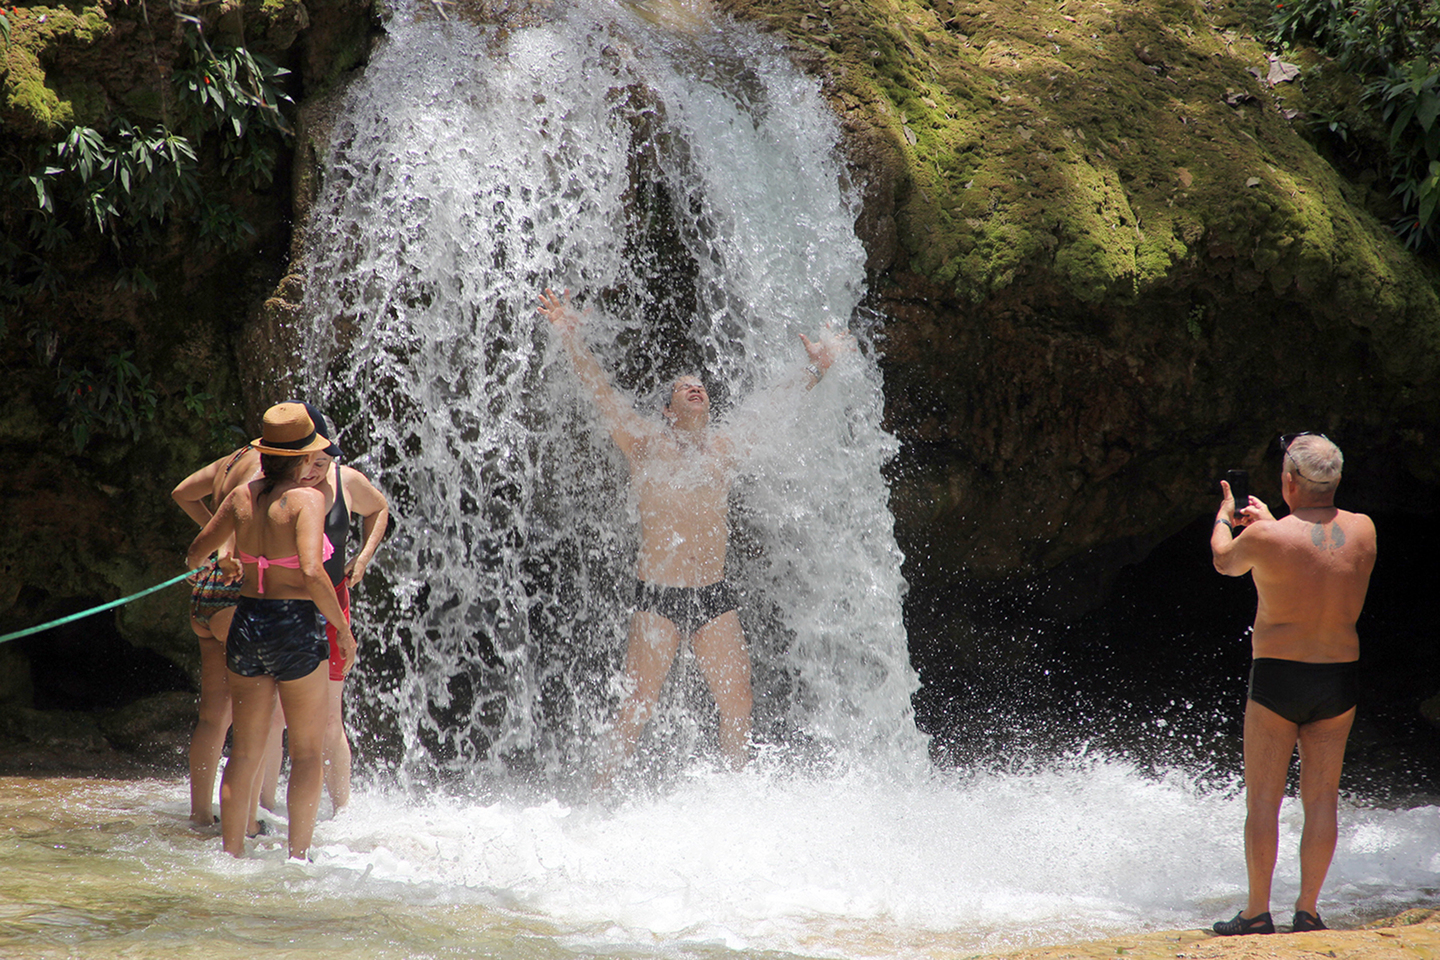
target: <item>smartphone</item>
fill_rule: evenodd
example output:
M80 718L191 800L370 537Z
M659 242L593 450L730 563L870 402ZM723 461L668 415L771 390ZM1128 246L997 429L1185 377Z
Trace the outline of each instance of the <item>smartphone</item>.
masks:
M1238 470L1232 469L1227 472L1227 480L1234 498L1236 511L1239 512L1248 506L1249 497L1248 482L1248 472L1244 470Z

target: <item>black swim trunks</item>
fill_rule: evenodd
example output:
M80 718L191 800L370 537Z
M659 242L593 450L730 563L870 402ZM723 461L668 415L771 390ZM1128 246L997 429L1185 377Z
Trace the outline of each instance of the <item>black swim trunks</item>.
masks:
M689 636L723 614L739 607L734 589L724 580L701 587L663 586L636 580L636 610L655 613L670 620L684 636Z
M1254 658L1250 675L1249 698L1298 726L1339 716L1357 705L1357 661L1329 663L1314 663L1272 658Z
M240 597L226 643L227 666L234 673L247 677L270 675L282 681L304 678L329 659L329 650L324 628L326 622L310 599L268 599Z

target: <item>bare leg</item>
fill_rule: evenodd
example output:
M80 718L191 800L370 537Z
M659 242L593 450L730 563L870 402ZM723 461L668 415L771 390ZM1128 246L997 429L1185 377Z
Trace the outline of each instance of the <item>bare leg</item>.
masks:
M285 729L285 721L282 709L277 702L266 742L264 760L258 773L260 780L258 795L259 805L272 812L277 810L277 794L279 777L283 763L283 736Z
M344 680L330 680L330 699L324 745L325 784L337 812L349 803L352 759L350 746L343 722L343 696L345 685Z
M1318 896L1333 857L1338 831L1338 789L1346 743L1355 714L1354 708L1339 716L1307 724L1299 728L1300 767L1300 793L1304 811L1304 824L1300 849L1301 875L1300 892L1294 909L1318 916Z
M227 675L224 640L235 608L225 608L212 616L208 627L192 620L192 627L199 639L201 658L200 693L197 722L189 748L191 803L190 819L197 824L208 826L214 822L213 803L216 777L227 731L231 723L231 706Z
M732 769L741 769L749 759L753 701L750 661L737 611L732 610L711 621L693 635L690 644L720 712L720 746Z
M321 661L312 673L300 679L280 682L278 686L286 720L291 761L291 770L287 791L287 811L289 819L289 857L304 859L311 844L318 806L323 786L323 745L329 698L328 661Z
M1247 700L1244 724L1244 777L1246 788L1247 816L1245 826L1245 844L1249 889L1247 907L1242 916L1248 920L1269 911L1270 893L1278 846L1278 819L1291 758L1301 728L1253 700Z
M274 708L276 683L271 676L244 677L231 672L228 679L232 697L234 734L231 755L224 772L221 790L221 812L223 845L226 852L238 857L244 856L246 832L255 803L256 774L262 759L264 745Z
M680 642L679 632L670 620L650 611L636 611L632 618L626 653L625 674L628 693L620 708L612 734L614 741L610 757L606 758L597 781L602 784L608 782L635 750L641 734L652 715Z

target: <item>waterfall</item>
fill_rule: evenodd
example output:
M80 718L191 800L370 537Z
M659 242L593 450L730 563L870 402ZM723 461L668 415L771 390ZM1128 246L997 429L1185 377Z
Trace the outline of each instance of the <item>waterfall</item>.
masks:
M837 149L838 127L814 80L797 71L775 41L735 21L589 1L544 8L544 20L503 28L400 15L348 98L323 165L325 185L314 207L306 293L304 378L337 430L348 459L388 493L398 526L357 594L355 620L362 655L347 694L362 750L392 762L405 788L526 783L553 790L584 781L617 706L638 539L626 467L536 304L542 287L569 288L589 311L585 338L620 389L648 416L675 374L693 369L707 380L720 422L760 421L763 441L732 493L728 576L743 596L741 615L753 661L757 758L787 769L924 768L925 740L914 728L909 697L916 687L902 622L903 581L882 468L898 445L884 429L875 324L862 306L864 252L853 231L858 204ZM715 755L715 710L690 656L682 647L639 759L655 777ZM861 344L808 393L772 389L805 362L798 334L814 335L827 321L849 326Z

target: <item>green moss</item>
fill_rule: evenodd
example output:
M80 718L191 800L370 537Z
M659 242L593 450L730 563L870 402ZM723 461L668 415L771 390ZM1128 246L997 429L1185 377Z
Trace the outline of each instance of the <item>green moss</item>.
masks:
M11 15L11 42L5 49L4 68L0 75L0 118L26 136L46 136L77 122L86 122L96 107L96 90L87 84L72 85L62 92L51 87L42 64L52 61L64 51L89 47L111 34L111 26L101 6L85 7L78 13L66 8L31 6Z
M67 104L71 122L83 125L94 126L104 119L107 111L106 99L103 91L98 84L82 81L71 81L56 85L55 93L62 104Z
M158 85L130 89L122 92L123 114L136 122L158 123L165 118L169 109L173 109L173 103L162 94L162 89Z
M370 49L370 35L367 30L344 38L332 51L332 55L329 61L329 72L318 80L321 87L327 87L335 83L346 73L367 62Z
M1440 304L1428 276L1383 227L1350 200L1351 189L1281 114L1275 99L1305 96L1299 85L1273 92L1249 71L1265 67L1268 52L1244 31L1244 19L1227 4L1174 0L1141 0L1121 5L984 0L830 2L821 4L828 46L819 49L836 100L880 132L901 162L896 219L909 268L975 302L1027 276L1049 275L1083 303L1126 302L1211 259L1210 271L1232 263L1239 286L1265 284L1277 295L1312 298L1315 310L1372 327L1396 367L1413 365L1411 351L1382 331L1421 324L1424 343L1440 335ZM802 0L733 0L732 7L756 11L801 42L814 38L814 4ZM1339 105L1354 102L1353 91L1318 62L1311 65L1317 85Z
M19 114L21 118L17 124L23 130L32 131L36 129L48 131L57 130L74 120L69 104L62 101L56 92L45 86L43 74L36 63L35 70L12 70L6 78L3 94L6 115ZM6 116L10 122L17 123L13 116Z

